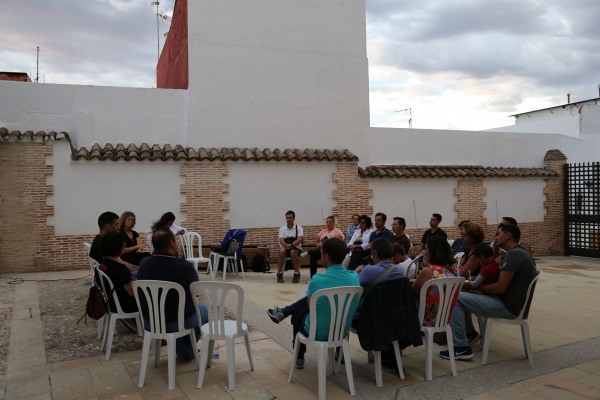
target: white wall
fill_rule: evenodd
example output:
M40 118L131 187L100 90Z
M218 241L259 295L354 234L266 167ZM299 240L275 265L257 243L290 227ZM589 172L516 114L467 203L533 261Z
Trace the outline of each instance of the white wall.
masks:
M369 98L368 65L366 54L365 8L363 0L339 3L317 0L294 1L266 0L233 0L220 2L210 1L189 1L190 131L189 142L195 146L226 146L270 148L348 148L362 158L368 159Z
M390 228L393 217L404 217L407 223L407 228L420 228L429 227L429 221L433 213L439 213L443 217L440 227L453 226L458 213L453 209L458 197L453 192L457 185L457 179L402 179L374 178L368 180L369 186L373 191L373 196L370 203L373 207L374 213L381 212L385 213L388 219L386 227ZM416 208L416 222L415 219L415 206Z
M519 124L510 126L495 128L486 130L486 131L499 132L539 133L556 134L560 134L575 138L579 138L580 134L580 114L575 114L573 115L565 115L544 119L537 119L529 121L526 121L528 115L524 115L519 118L520 122Z
M600 137L596 136L595 141L586 141L557 134L530 134L499 132L413 129L393 128L370 128L371 164L403 164L426 165L432 164L443 165L455 164L506 167L543 167L547 150L560 149L568 158L568 162L590 162L600 160Z
M487 204L487 208L484 212L484 216L487 218L488 224L492 224L499 223L503 216L515 218L518 223L525 222L542 222L546 211L543 204L546 199L543 191L545 187L545 180L515 179L484 179L484 186L487 190L484 200Z
M283 162L279 163L267 162L247 162L245 163L228 163L229 175L224 177L224 182L229 184L229 192L224 195L225 201L229 201L229 211L224 212L224 218L229 219L231 227L257 228L266 227L277 227L285 225L285 213L289 210L293 210L296 214L296 222L300 225L324 225L323 218L332 214L332 209L337 203L332 197L332 190L337 189L337 184L332 181L332 174L337 171L336 163Z
M0 80L0 125L9 129L44 131L65 131L69 133L76 147L90 147L95 143L106 144L123 142L126 147L129 143L140 144L144 142L151 144L186 144L188 91L182 90L130 88L12 82Z
M120 215L123 211L133 211L136 215L137 224L134 229L141 232L149 231L151 223L159 219L164 212L171 211L176 215L176 223L181 223L186 217L180 211L180 204L185 201L185 195L180 194L180 184L184 184L185 178L179 175L180 163L169 161L165 162L83 161L71 161L69 147L65 141L52 142L54 155L47 156L47 164L53 165L53 175L47 176L47 184L53 186L53 195L47 197L47 205L54 205L54 216L47 217L47 223L54 226L56 235L88 234L98 232L97 218L102 212L112 211Z

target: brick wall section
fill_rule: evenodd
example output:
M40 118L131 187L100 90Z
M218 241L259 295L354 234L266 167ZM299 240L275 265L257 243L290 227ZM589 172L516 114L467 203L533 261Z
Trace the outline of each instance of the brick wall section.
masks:
M221 243L223 236L230 228L229 220L224 220L224 211L229 210L229 204L223 200L223 193L228 193L228 185L223 183L223 176L229 175L227 167L221 163L198 163L194 164L187 164L180 167L180 175L185 177L186 181L181 186L181 193L186 195L186 199L179 209L187 214L186 220L180 224L189 230L197 232L202 236L203 244L210 244Z
M373 191L369 187L368 181L358 177L358 165L355 161L351 163L337 163L337 173L332 174L332 180L337 183L337 189L333 190L332 194L332 198L337 200L337 206L333 207L333 215L338 217L337 225L345 234L345 230L352 222L352 215L357 213L371 215L373 214L373 207L369 205L369 201L373 196Z
M563 167L567 160L566 156L556 149L548 152L545 158L545 167L553 170L559 175L559 179L550 180L546 180L546 186L544 192L546 196L546 200L544 204L546 211L544 218L544 234L545 240L542 244L541 252L544 254L557 255L564 255L564 171Z
M487 225L487 219L484 215L484 212L487 206L483 199L486 193L486 189L483 184L483 179L460 179L454 192L457 197L457 201L454 206L454 208L457 212L457 217L455 220L455 225L466 219L469 219L482 225Z
M46 196L52 194L52 187L46 184L46 175L52 174L52 166L46 166L46 155L52 154L52 147L35 142L33 143L1 143L0 148L0 195L1 199L0 212L2 223L0 230L0 271L29 272L34 268L48 269L46 256L43 241L53 229L46 226L46 216L53 214L53 206L46 206Z

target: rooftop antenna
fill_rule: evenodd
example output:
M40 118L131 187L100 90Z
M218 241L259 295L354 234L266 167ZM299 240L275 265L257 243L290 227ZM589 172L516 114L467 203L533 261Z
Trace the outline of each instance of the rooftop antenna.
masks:
M598 84L599 98L600 96L600 84Z
M159 16L160 18L158 7L160 3L158 2L160 1L154 1L150 3L152 4L150 5L156 6L157 30L157 60L159 59L160 55L159 44L160 46L159 31Z
M40 49L38 45L37 47L37 54L36 71L36 82L39 82L39 55Z
M409 122L408 120L409 125L409 129L413 128L412 127L412 109L409 105L405 104L404 103L405 109L395 110L395 112L404 112L404 115L409 115Z

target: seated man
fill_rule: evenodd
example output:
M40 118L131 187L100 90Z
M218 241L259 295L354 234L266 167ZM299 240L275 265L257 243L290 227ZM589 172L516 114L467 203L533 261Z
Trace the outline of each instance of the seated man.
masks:
M293 340L295 340L296 334L300 331L303 335L308 336L311 320L309 310L311 298L315 292L324 289L345 286L359 286L359 279L355 271L349 271L341 264L346 254L346 246L345 241L335 238L324 241L321 248L323 265L326 270L325 273L316 275L309 281L306 303L306 306L294 312L292 316L293 334ZM331 317L331 311L328 305L327 299L321 298L317 305L317 318L318 324L316 330L316 340L327 340L328 336ZM304 367L304 355L306 351L306 346L300 343L300 346L296 363L296 368L300 369ZM355 299L351 304L349 312L353 313L359 299ZM349 317L345 329L346 334L350 327L351 320Z
M392 261L393 253L393 249L392 245L388 239L381 237L371 243L371 254L374 264L357 268L356 272L359 273L359 277L360 285L366 288L370 289L370 285L376 282L375 284L384 281L402 278L405 276L403 268L399 265L395 265ZM354 315L354 319L358 317L361 305L364 300L364 293ZM369 290L365 289L365 292Z
M429 224L431 229L424 232L419 248L415 251L415 255L425 249L425 245L427 241L430 237L435 235L440 236L447 240L447 235L439 226L442 220L442 215L435 213L431 216Z
M317 263L321 258L321 247L322 243L326 240L334 237L339 239L344 240L344 235L339 229L335 227L335 220L334 216L330 216L326 218L326 228L320 231L315 240L315 244L318 248L301 254L300 256L303 257L310 255L310 274L311 278L316 274L317 270Z
M399 244L405 249L405 254L409 254L412 245L408 236L405 232L406 224L405 218L400 217L393 217L392 230L395 236L391 240L392 245Z
M98 218L99 233L93 240L89 254L89 257L101 264L101 269L106 273L106 267L102 265L103 263L104 257L100 249L100 244L102 237L108 233L119 231L119 217L116 213L110 212L103 212ZM116 260L116 261L126 266L133 277L137 277L137 273L138 267L122 260L119 255Z
M277 283L284 283L283 276L283 267L286 257L290 257L295 272L291 283L297 283L300 281L299 258L302 248L303 228L295 223L295 213L291 210L286 213L286 224L279 229L279 234L278 238L279 244Z
M184 313L184 328L195 328L196 339L200 339L200 331L199 326L208 322L208 310L205 304L198 303L201 315L201 322L198 321L195 306L196 296L190 292L190 286L192 282L198 281L198 273L192 264L183 259L176 258L177 244L174 234L167 226L158 229L153 233L152 240L154 255L143 259L140 264L138 280L155 280L173 282L182 286L186 293ZM174 293L168 295L166 301L166 319L168 332L178 330L177 312L179 300ZM192 344L189 335L176 339L176 353L178 357L188 361L195 358L192 349ZM148 315L148 309L143 297L141 297L142 313L146 318ZM145 319L145 328L149 330L149 320Z
M119 228L119 216L115 213L107 211L101 214L98 219L99 232L94 239L91 245L91 248L89 252L89 257L93 259L99 263L102 263L104 257L100 251L100 244L102 237L108 233L113 232L117 232Z
M357 229L360 229L359 220L360 215L355 213L352 217L352 224L347 228L346 235L346 244L349 245L352 237L354 233Z
M471 313L488 317L493 317L507 319L514 319L518 316L526 301L526 295L529 285L537 275L535 263L530 254L519 244L520 230L515 224L501 224L496 237L498 246L506 251L503 263L500 267L500 275L498 281L492 284L479 286L477 290L485 294L461 292L452 316L451 325L454 342L455 359L459 360L472 359L473 355L470 345L480 339L481 335L475 331L472 321ZM447 350L440 353L441 358L449 359L449 353ZM472 289L471 284L467 281L463 287L466 291Z
M369 242L366 246L357 248L353 250L348 269L352 270L356 270L359 265L363 264L363 258L370 255L370 244L376 239L382 237L390 240L394 237L394 233L393 233L385 227L385 223L388 217L383 213L377 213L375 216L375 231L373 231L369 237Z
M465 254L466 255L468 255L470 251L470 247L465 244L464 243L461 237L455 239L452 244L451 247L454 255L461 252ZM471 221L469 220L464 220L459 223L458 228L460 232L462 228L466 223L467 223Z
M490 244L491 248L492 246L494 257L499 265L503 262L501 258L505 253L505 251L500 248L497 244L496 240L495 240ZM511 217L502 217L500 224L511 224L517 226L518 226L517 220ZM498 232L497 230L496 233Z

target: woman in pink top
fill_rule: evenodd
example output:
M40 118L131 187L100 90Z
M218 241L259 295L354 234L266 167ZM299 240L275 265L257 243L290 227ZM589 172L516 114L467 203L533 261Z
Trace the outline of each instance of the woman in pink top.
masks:
M310 261L310 272L311 278L316 274L317 270L317 263L321 258L321 246L324 241L330 238L336 238L344 240L344 235L339 229L335 227L335 220L334 216L330 216L326 218L326 228L320 231L316 238L315 243L317 249L302 253L299 257L305 257L309 254L311 256Z

